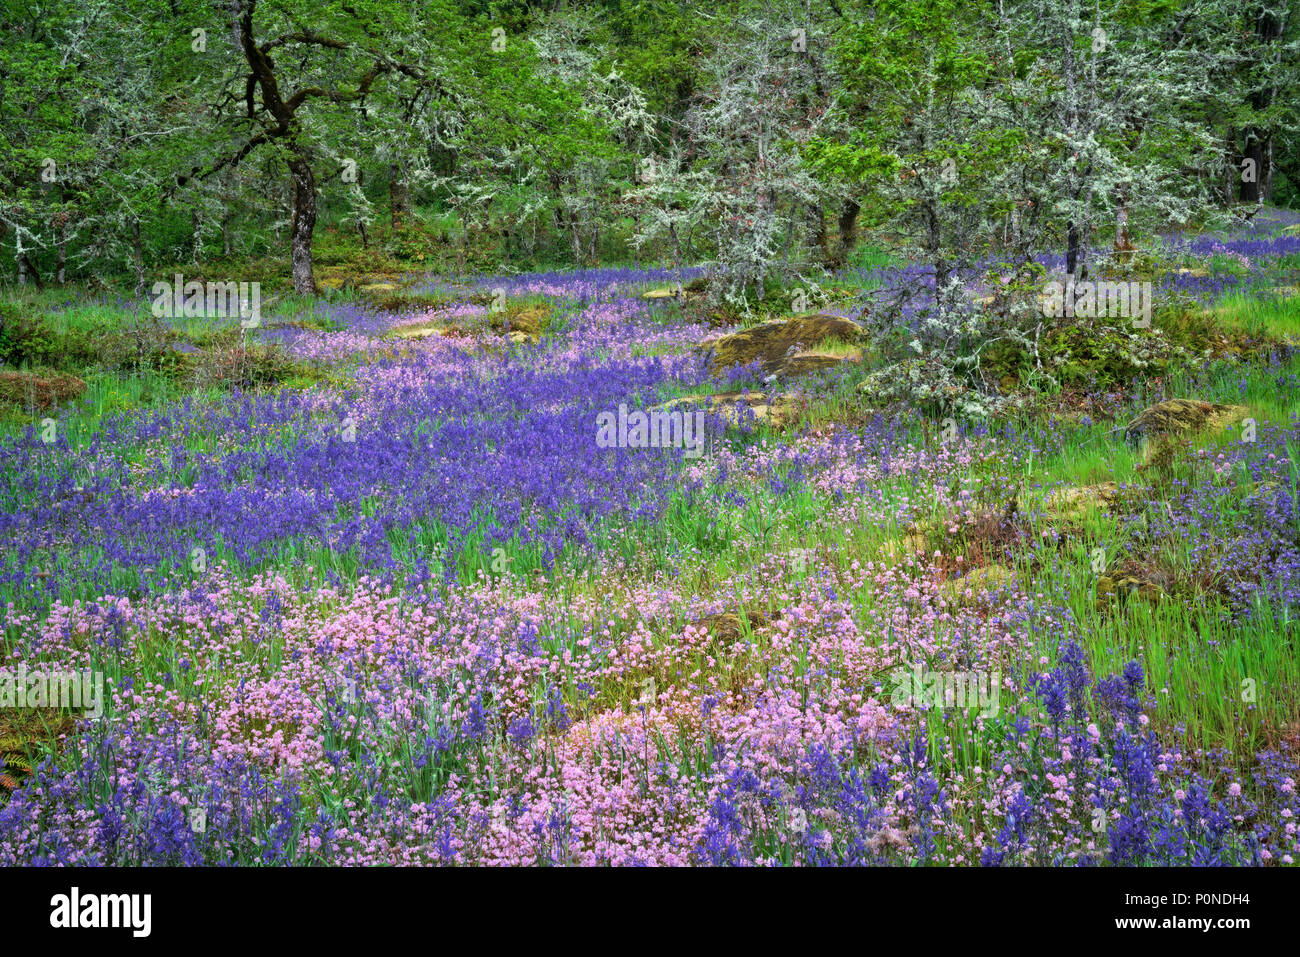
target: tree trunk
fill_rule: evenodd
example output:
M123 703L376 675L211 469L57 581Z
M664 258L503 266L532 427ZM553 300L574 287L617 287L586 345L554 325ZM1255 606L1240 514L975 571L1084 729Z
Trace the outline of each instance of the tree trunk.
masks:
M140 296L145 290L144 255L140 223L134 218L131 223L132 257L134 270L136 278L135 293Z
M1261 190L1263 201L1272 203L1275 166L1274 154L1275 150L1274 141L1270 136L1265 150L1264 165L1262 169Z
M832 253L829 242L828 232L826 226L824 210L820 203L811 203L806 210L808 225L808 243L818 262L824 266L832 268Z
M292 272L295 292L302 295L314 295L317 291L314 279L312 255L312 243L317 214L317 195L314 175L310 165L302 155L294 155L289 164L293 180L293 206L290 237Z
M1086 264L1082 263L1081 236L1080 230L1077 223L1067 222L1066 269L1067 275L1081 279L1086 278Z
M66 220L61 217L56 248L56 282L60 285L65 284L66 278L67 251L66 234Z
M1268 196L1268 188L1271 177L1271 162L1273 130L1252 126L1247 130L1244 159L1254 160L1254 173L1253 182L1242 181L1239 194L1241 201L1262 204ZM1268 59L1281 32L1281 23L1271 12L1264 10L1259 13L1254 25L1255 43L1259 62ZM1247 99L1253 111L1259 112L1267 109L1273 104L1273 91L1257 87Z
M251 72L246 89L250 114L252 110L254 83L260 88L264 107L279 124L272 139L285 143L289 151L288 165L293 180L290 240L292 272L295 292L301 295L314 295L316 291L312 261L312 243L318 208L318 200L314 175L303 144L299 141L300 129L296 113L297 105L281 98L272 59L254 41L253 20L257 0L245 0L240 9L239 39ZM371 77L363 82L368 87Z
M924 241L924 247L935 270L935 290L936 302L941 308L946 306L943 296L951 274L951 268L942 254L942 239L940 219L935 204L928 200L923 203L922 209L926 224L926 237Z
M1242 202L1257 203L1262 202L1262 180L1265 174L1266 150L1265 131L1252 126L1246 132L1246 145L1243 158L1251 163L1247 168L1254 174L1248 179L1243 175L1240 190L1239 197Z
M860 206L854 199L847 199L844 204L838 218L839 235L833 261L837 269L846 264L852 253L857 240L857 226Z
M406 216L409 211L409 191L401 167L398 163L391 163L389 169L389 198L392 229L396 230L402 227Z
M30 274L32 280L38 289L43 290L44 286L38 271L35 265L25 251L19 256L19 284L26 284L26 277Z
M1021 256L1024 231L1022 224L1022 218L1020 200L1008 212L1004 229L1004 247L1009 256L1017 259Z
M59 204L56 216L56 249L55 280L58 285L64 285L66 280L67 250L67 229L71 216L68 207L65 187L60 182L59 189Z
M1116 218L1114 248L1117 258L1121 261L1127 261L1131 256L1134 250L1130 237L1128 226L1129 221L1128 196L1122 193L1118 199Z
M1229 130L1226 139L1225 168L1222 186L1223 190L1223 201L1225 206L1230 206L1234 203L1236 190L1235 181L1237 176L1240 172L1240 166L1236 162L1235 158L1237 154L1237 134L1235 130Z

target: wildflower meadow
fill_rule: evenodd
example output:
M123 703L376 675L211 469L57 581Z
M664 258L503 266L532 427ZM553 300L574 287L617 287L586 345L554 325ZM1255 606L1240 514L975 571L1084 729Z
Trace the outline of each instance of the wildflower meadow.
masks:
M527 3L60 0L39 13L4 4L6 94L0 97L0 458L0 865L6 868L545 866L1288 869L1300 860L1300 17L1288 4L1195 0L1170 4L989 2L759 3ZM83 905L65 887L50 926L76 926Z

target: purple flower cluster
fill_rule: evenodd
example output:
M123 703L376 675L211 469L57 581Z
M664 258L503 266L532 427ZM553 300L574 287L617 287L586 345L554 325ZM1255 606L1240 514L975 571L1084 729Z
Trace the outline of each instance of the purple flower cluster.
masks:
M624 403L648 407L667 383L699 382L705 370L693 356L603 360L588 350L570 349L555 369L540 368L522 355L492 364L452 350L416 351L368 365L351 391L234 395L221 406L191 404L108 419L82 448L45 444L35 428L2 448L8 464L0 489L0 593L23 604L61 594L89 597L124 588L152 589L192 568L195 548L249 568L319 549L369 569L429 576L431 543L440 543L452 560L466 548L480 556L496 547L528 546L548 565L565 543L583 544L600 522L639 520L657 514L674 488L681 450L597 449L594 438L596 414Z

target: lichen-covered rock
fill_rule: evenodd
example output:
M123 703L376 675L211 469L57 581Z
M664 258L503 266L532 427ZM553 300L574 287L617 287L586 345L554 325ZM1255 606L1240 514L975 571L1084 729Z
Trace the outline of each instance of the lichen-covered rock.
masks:
M707 285L707 280L703 277L699 277L684 284L680 283L675 283L669 286L646 290L641 294L641 298L648 300L656 300L672 298L683 298L687 300L698 300L703 298Z
M393 333L396 337L415 340L427 338L433 336L445 335L448 331L448 327L436 324L424 323L394 328Z
M1114 505L1119 497L1119 488L1116 482L1107 482L1096 485L1060 488L1049 494L1044 501L1044 511L1049 518L1060 520L1072 520L1082 518L1091 507L1105 511Z
M852 356L838 357L829 362L823 362L830 353L808 353L809 348L830 341L856 345L865 342L865 330L852 320L826 315L813 315L769 322L720 337L711 343L711 362L716 371L761 360L764 372L782 372L792 358L802 353L821 356L800 364L806 369L829 366Z
M674 408L691 409L703 407L708 411L721 414L729 425L767 423L779 429L796 421L807 404L802 396L785 395L769 396L763 392L747 391L681 397L655 407L657 409L670 410Z
M927 542L925 536L918 532L913 531L900 538L892 539L881 544L880 552L883 557L893 559L924 554L927 550Z
M1169 435L1180 436L1206 431L1219 431L1243 419L1250 412L1246 406L1221 404L1187 399L1169 399L1156 404L1146 409L1128 424L1125 430L1125 438L1135 447L1144 447L1153 440Z
M790 377L796 377L833 368L845 362L859 362L862 358L862 350L854 349L845 353L836 353L821 351L802 351L789 356L779 369L780 374Z
M1125 571L1118 571L1113 574L1100 576L1097 583L1096 590L1099 602L1104 602L1111 599L1123 599L1133 596L1139 597L1149 601L1156 602L1166 597L1166 592L1160 584L1142 575Z
M520 309L489 313L489 325L495 332L508 334L511 340L516 342L527 341L536 341L540 338L544 323L550 312L550 305L541 305Z
M1011 585L1015 577L1014 572L1005 566L994 564L974 568L962 577L946 580L941 587L941 594L950 604L961 605L977 604L991 596L1003 591Z
M696 629L705 628L722 641L733 642L739 640L743 633L740 615L732 613L720 613L704 617L691 623ZM756 611L747 611L744 616L751 631L768 623L769 619L764 615Z

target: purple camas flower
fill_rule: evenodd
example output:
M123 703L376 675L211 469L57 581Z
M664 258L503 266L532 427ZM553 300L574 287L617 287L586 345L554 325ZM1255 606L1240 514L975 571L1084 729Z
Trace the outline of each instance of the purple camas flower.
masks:
M508 728L508 733L512 741L517 745L524 745L536 734L531 718L527 715L522 715L511 722Z

